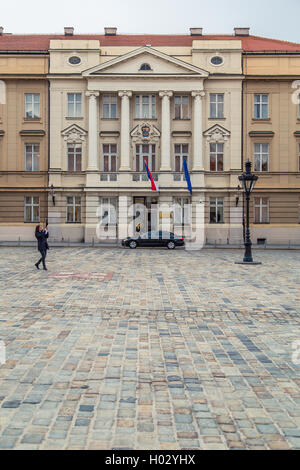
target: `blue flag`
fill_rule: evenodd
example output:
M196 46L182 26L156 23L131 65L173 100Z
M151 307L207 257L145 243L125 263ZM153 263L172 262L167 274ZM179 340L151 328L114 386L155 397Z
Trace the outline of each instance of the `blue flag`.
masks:
M188 189L191 195L192 195L192 187L189 173L187 163L185 158L184 157L183 167L184 165L185 178L187 183Z

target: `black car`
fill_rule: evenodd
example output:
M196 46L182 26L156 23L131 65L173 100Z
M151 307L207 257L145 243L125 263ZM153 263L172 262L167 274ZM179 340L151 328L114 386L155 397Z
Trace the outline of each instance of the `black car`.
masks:
M128 237L122 241L122 246L127 246L133 249L141 246L150 247L166 247L171 250L176 248L176 246L184 246L184 237L176 236L174 233L161 231L152 231L135 237Z

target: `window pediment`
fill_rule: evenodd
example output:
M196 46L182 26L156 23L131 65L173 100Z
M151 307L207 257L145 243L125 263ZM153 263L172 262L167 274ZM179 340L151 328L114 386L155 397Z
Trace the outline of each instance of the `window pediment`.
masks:
M86 138L87 132L79 126L75 124L73 124L67 128L62 131L61 133L65 141L69 143L78 143L85 142Z
M216 124L203 133L204 137L205 136L208 143L213 142L222 143L227 142L229 138L231 133L226 129L220 125Z

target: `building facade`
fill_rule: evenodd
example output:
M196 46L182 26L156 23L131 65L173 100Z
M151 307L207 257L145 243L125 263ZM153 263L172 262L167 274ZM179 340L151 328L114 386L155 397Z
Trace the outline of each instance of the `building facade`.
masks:
M252 160L252 169L259 177L258 181L251 199L252 205L250 213L252 224L251 230L253 243L290 244L299 244L300 237L300 115L299 94L300 58L298 45L288 44L284 45L277 41L273 41L269 46L270 51L259 50L255 52L244 52L244 72L245 76L244 89L244 140L244 156Z
M294 101L299 71L300 45L251 36L248 28L235 28L234 35L203 35L202 28L190 28L190 35L118 35L116 28L106 28L103 35L75 35L73 28L65 28L64 35L34 35L22 36L6 34L0 28L0 85L6 89L6 104L0 104L0 240L32 240L34 224L48 220L53 241L95 242L118 239L135 233L139 225L141 233L151 230L171 230L201 244L241 243L243 239L243 198L238 189L238 178L247 157L253 162L253 169L260 177L252 198L251 217L253 241L286 242L288 233L291 242L299 241L299 189L300 122L299 105ZM184 177L183 164L185 158L188 165L193 191L191 196ZM160 190L152 191L145 169L145 160Z
M237 177L241 172L241 156L242 44L239 38L207 40L192 37L188 47L153 44L141 45L136 44L122 45L122 37L116 45L112 40L119 37L108 35L101 39L54 39L50 41L50 148L49 182L55 193L55 206L49 197L49 220L54 238L87 241L124 237L134 232L138 221L142 231L165 229L180 232L185 221L185 236L192 239L198 221L197 208L204 218L205 228L204 235L207 242L237 242L242 240L241 204L236 206ZM144 165L145 159L158 185L161 193L152 192ZM191 197L184 178L183 165L184 157L188 163L193 189ZM134 212L133 205L140 205ZM142 36L138 42L146 42Z
M6 40L0 35L1 50L0 55L0 156L0 240L31 240L34 236L34 228L40 221L45 223L47 218L48 159L48 82L47 78L48 68L48 53L36 53L32 51L23 51L3 50Z

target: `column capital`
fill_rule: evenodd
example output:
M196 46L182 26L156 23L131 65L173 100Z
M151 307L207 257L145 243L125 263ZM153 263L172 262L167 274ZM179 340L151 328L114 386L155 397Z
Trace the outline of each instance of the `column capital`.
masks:
M201 90L202 91L198 90L197 91L193 91L191 92L191 96L195 98L198 97L203 98L205 95L206 94L205 91Z
M120 91L118 92L118 96L122 98L124 97L128 97L128 98L132 97L132 91L128 91L124 90L125 91Z
M86 91L85 94L87 97L98 97L100 94L100 92L98 91Z
M171 98L173 96L173 92L171 91L160 91L159 93L159 97L164 98L162 97L166 97Z

